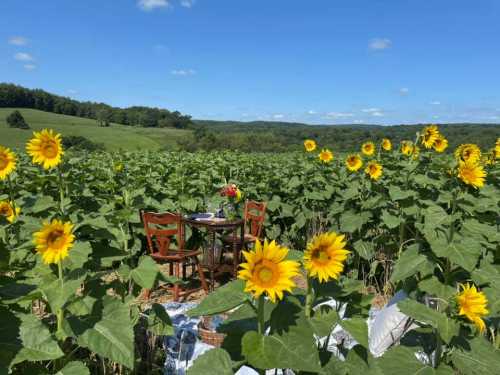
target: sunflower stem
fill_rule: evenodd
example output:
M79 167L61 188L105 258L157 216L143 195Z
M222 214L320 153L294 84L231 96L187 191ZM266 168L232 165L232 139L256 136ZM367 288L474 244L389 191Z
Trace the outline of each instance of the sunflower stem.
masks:
M265 331L265 325L264 308L265 300L263 295L260 295L257 301L258 305L257 306L258 328L258 333L262 334L263 335Z
M307 285L306 301L305 308L305 314L307 318L310 318L312 313L312 307L314 294L312 286L312 280L308 275L306 279Z
M62 307L56 312L57 318L57 336L62 337L62 328L63 320L64 316ZM63 292L64 287L63 272L62 262L60 259L58 262L58 273L60 284L61 290L61 294L65 293Z
M59 172L59 176L58 180L59 184L59 191L60 205L60 209L61 217L65 219L65 215L64 198L65 200L64 191L63 176L61 167L59 166L58 170Z
M8 175L7 178L9 189L9 198L11 202L12 208L15 216L17 216L16 211L16 206L14 198L14 191L11 178L10 179L10 175Z

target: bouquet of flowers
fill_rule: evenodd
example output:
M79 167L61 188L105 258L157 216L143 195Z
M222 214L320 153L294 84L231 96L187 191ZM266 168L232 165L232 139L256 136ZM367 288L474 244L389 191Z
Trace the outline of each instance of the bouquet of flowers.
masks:
M234 184L229 184L221 188L220 195L227 198L227 203L224 207L224 213L226 218L232 220L237 217L238 208L238 204L241 200L243 195L240 189Z

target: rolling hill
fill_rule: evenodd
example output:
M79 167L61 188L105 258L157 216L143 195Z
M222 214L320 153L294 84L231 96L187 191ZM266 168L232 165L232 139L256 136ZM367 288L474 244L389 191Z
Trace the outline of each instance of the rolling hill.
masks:
M149 128L128 126L116 124L112 124L108 127L100 127L95 120L72 116L58 114L31 109L21 108L0 108L0 144L13 148L23 148L28 140L32 137L32 132L46 128L50 128L66 136L82 136L96 143L102 143L107 150L117 150L121 149L134 150L149 150L172 149L177 148L177 140L185 137L192 133L190 130L167 128ZM32 130L22 130L9 127L6 122L6 117L15 109L19 110Z

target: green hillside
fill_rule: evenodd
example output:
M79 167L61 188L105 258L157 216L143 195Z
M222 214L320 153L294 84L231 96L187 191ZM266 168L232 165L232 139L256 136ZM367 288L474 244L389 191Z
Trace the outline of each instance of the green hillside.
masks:
M37 110L21 108L0 108L0 144L13 148L23 148L32 135L33 130L40 130L44 128L51 128L65 136L82 136L96 143L101 143L109 150L116 150L120 149L135 150L147 149L151 150L166 149L173 149L177 147L177 141L189 135L192 131L169 128L146 128L112 124L108 127L100 127L95 120L46 112ZM19 110L32 130L25 130L10 128L6 122L6 117L15 109Z

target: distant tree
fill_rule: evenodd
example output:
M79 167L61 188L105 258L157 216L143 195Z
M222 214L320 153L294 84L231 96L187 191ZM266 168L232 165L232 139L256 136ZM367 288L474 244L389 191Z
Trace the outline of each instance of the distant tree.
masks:
M82 136L65 136L62 140L63 145L64 149L80 150L95 151L101 151L105 149L101 143L96 143L89 140L89 139Z
M110 126L111 116L112 116L111 112L107 109L102 109L97 112L97 121L99 125L100 126L104 127L108 127Z
M8 125L12 128L28 129L30 128L28 124L25 121L21 113L17 110L14 110L6 119Z

